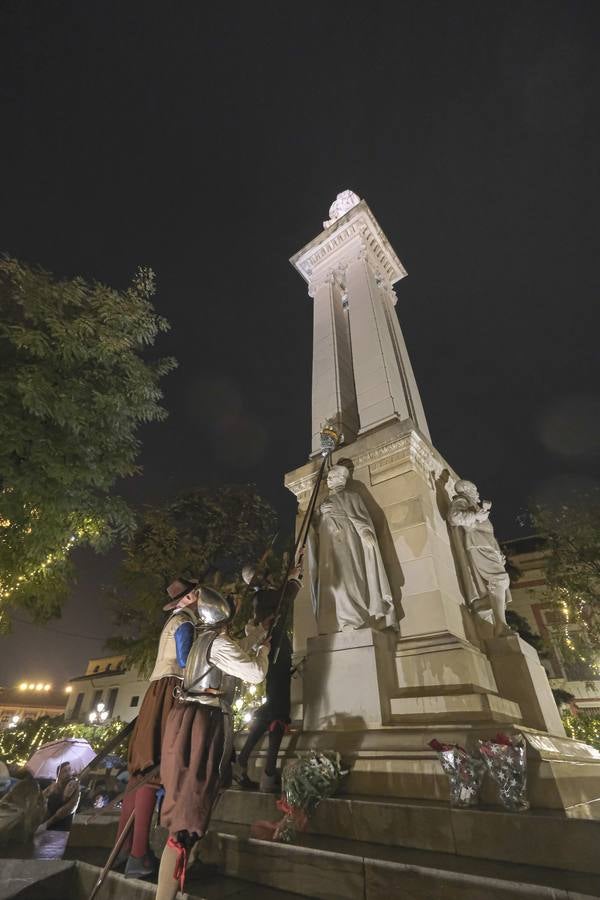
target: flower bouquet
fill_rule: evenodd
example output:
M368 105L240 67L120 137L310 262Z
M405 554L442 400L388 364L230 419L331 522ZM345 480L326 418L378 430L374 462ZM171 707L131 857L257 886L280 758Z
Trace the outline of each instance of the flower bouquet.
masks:
M481 787L486 770L485 764L481 758L471 755L458 745L443 744L436 740L432 740L429 745L438 755L443 770L448 777L450 788L450 802L452 806L461 807L472 807L478 804Z
M499 733L491 740L479 741L480 752L490 775L497 784L499 789L499 796L502 803L508 810L520 812L529 809L529 803L526 796L527 781L526 752L526 745L522 734L512 737Z
M279 822L257 821L251 827L251 837L287 843L292 842L298 831L305 830L309 820L322 800L333 795L337 790L343 776L348 772L342 769L340 755L336 753L310 751L308 755L300 757L286 766L282 774L282 795L277 804L278 809L285 814Z

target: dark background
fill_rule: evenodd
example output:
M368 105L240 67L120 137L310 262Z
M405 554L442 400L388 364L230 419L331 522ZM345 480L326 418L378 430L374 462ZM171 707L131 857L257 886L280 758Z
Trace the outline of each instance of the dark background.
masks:
M67 2L1 2L0 7L1 162L0 249L63 275L79 274L124 287L138 264L151 265L158 275L157 307L173 324L157 351L176 355L181 366L164 383L169 420L143 430L143 475L121 487L134 503L156 500L205 481L254 481L290 527L295 503L282 487L283 473L307 460L310 433L311 301L287 258L317 234L337 191L349 188L366 198L410 275L398 285L398 311L436 446L452 465L493 500L496 531L504 538L520 536L516 516L528 503L597 482L600 409L598 382L598 49L600 5L592 2L398 3L331 3ZM78 584L54 632L19 623L12 637L1 638L0 683L78 675L89 655L100 654L111 625L99 588L113 577L116 558L78 553Z

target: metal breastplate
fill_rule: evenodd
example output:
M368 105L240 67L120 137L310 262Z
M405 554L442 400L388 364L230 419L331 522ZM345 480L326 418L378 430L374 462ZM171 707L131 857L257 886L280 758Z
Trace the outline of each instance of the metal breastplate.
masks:
M186 663L181 694L181 700L188 701L215 704L215 698L219 701L219 705L229 706L232 702L235 689L236 678L227 674L209 661L210 650L214 641L217 636L213 630L197 632Z

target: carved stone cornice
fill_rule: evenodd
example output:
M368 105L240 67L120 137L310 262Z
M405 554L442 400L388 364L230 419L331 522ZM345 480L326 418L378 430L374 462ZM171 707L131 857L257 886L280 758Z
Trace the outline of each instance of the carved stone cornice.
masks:
M286 481L285 485L296 497L301 511L306 508L318 475L318 467L312 472L294 481Z
M368 451L353 458L354 466L358 468L368 465L371 476L381 473L388 469L405 464L409 468L418 470L425 478L429 478L432 472L439 474L442 467L436 459L431 449L416 432L412 431L399 439Z
M360 451L360 441L340 447L334 455L334 462L342 458L351 459L355 470L368 468L370 484L374 485L396 475L411 471L417 471L430 485L433 491L443 472L447 472L444 482L447 490L451 495L455 481L458 477L441 456L417 431L411 430L395 439L386 441L377 446ZM297 470L298 477L286 479L286 487L297 497L300 509L305 509L317 477L319 460L314 463L311 472Z
M390 285L394 283L407 274L401 263L364 199L352 208L294 256L290 261L311 286L348 262L349 257L355 258L361 251L373 269L380 272Z

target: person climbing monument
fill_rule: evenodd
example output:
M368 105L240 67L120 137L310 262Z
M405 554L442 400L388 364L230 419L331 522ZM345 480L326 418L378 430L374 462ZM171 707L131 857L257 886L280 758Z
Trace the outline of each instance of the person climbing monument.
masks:
M290 722L292 657L292 647L286 629L286 621L275 622L273 630L268 672L266 678L266 694L265 701L254 714L246 741L233 766L233 778L245 790L259 790L263 792L277 792L280 787L280 778L277 771L277 761L281 742ZM252 601L254 614L249 627L261 626L266 630L270 629L280 603L281 591L270 586L262 586L256 591ZM265 766L258 783L248 777L248 764L251 753L260 740L268 731L268 747ZM298 564L292 568L285 586L285 595L281 606L286 609L294 600L302 584L302 556ZM279 647L277 660L273 659Z

